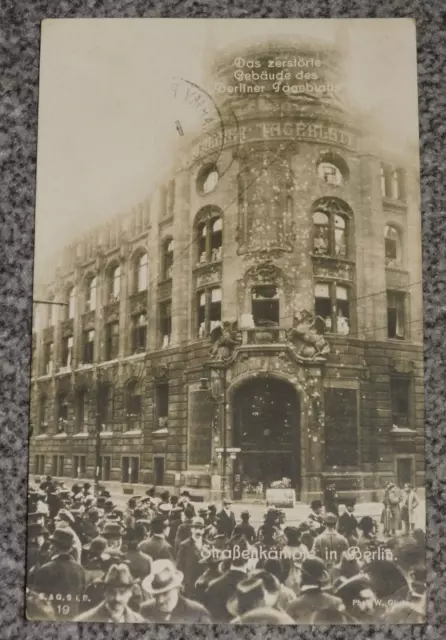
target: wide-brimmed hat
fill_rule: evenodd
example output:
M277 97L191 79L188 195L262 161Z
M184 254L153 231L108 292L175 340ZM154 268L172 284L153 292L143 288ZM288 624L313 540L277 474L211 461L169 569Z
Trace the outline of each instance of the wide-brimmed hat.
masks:
M358 598L360 592L365 589L373 588L372 582L368 576L362 573L359 573L349 578L340 578L337 582L336 586L334 590L335 595L345 601L350 601Z
M62 528L56 528L53 534L49 537L49 541L61 549L70 550L74 542L74 535L72 531L68 529Z
M400 600L404 600L407 596L410 590L408 581L400 567L393 561L376 559L364 565L363 570L370 578L372 582L374 590L378 598L384 599L388 598L395 601Z
M307 558L303 561L301 569L302 585L312 584L325 585L330 582L330 577L326 569L326 565L322 559L316 557L312 558Z
M184 574L176 568L172 560L164 559L160 559L153 562L151 573L143 580L142 585L143 590L150 594L155 595L167 592L174 588L180 587L184 578Z
M275 602L270 603L265 602L268 595L272 595L277 601L280 591L280 584L276 577L266 571L260 569L252 572L250 575L237 584L236 591L229 599L226 606L229 612L234 616L242 615L256 608L264 606L274 606Z
M320 500L313 500L312 502L311 500L310 507L313 511L314 510L318 508L322 508L322 501Z
M230 505L232 504L232 500L229 498L224 498L222 502L224 506L225 505Z
M119 522L111 521L105 521L103 529L101 536L105 538L112 538L121 537L123 532L121 526Z
M100 497L108 498L112 498L111 497L110 491L106 490L102 490L99 495L100 495Z
M280 609L276 609L269 607L258 607L242 615L231 621L234 624L268 624L275 625L296 624L295 620L289 616L286 612Z
M58 519L63 519L71 524L74 524L75 520L71 512L66 509L60 509L57 515Z
M98 536L91 540L90 543L83 545L83 549L97 556L102 555L106 549L108 545L107 541L103 536Z
M205 523L202 517L194 517L191 522L191 528L198 528L202 529L205 527Z
M187 490L183 490L180 494L180 496L186 497L190 497L188 498L192 497L190 496L190 492Z
M158 506L158 510L164 515L168 515L170 513L171 509L171 504L169 503L163 503Z
M110 588L117 587L115 588L130 587L134 585L134 580L127 565L122 563L123 564L114 564L110 566L104 579L104 584L105 588Z

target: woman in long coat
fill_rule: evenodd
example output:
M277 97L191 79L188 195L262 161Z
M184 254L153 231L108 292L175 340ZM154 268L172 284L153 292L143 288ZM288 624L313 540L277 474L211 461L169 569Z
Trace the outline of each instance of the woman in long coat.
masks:
M383 532L385 536L390 534L395 535L397 530L399 530L401 526L401 493L398 487L394 483L390 482L386 484L383 502L384 506L381 518L381 522L383 525Z

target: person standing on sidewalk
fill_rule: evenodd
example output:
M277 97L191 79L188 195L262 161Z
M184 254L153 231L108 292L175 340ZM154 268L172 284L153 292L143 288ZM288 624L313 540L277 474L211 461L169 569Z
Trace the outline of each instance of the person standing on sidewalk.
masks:
M405 526L405 534L408 535L414 530L415 524L415 510L419 504L419 500L411 484L407 483L404 486L404 491L401 502L401 519Z

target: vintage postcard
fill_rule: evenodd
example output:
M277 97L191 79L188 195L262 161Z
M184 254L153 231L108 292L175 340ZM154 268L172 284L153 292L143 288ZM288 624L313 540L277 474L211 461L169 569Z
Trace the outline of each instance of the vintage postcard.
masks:
M43 21L42 32L39 114L27 558L27 617L32 620L124 622L321 624L424 623L426 602L422 267L415 24L412 20L266 20L83 19Z

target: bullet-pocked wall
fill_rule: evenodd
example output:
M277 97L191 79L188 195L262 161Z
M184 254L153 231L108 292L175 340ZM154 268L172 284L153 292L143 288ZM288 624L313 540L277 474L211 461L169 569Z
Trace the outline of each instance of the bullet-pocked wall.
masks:
M37 305L33 339L30 472L75 478L94 478L96 429L101 428L101 481L134 489L139 483L187 487L203 496L216 495L223 472L235 497L244 497L259 481L270 482L275 470L265 467L265 451L285 470L302 501L318 495L327 483L335 481L339 491L373 497L389 478L424 486L423 362L422 347L421 245L417 164L382 151L367 133L366 126L350 109L338 87L342 78L342 54L301 45L285 47L258 45L242 52L228 53L216 60L208 76L218 114L207 131L182 150L172 175L140 206L69 246L52 282L44 290L46 298L67 303L55 312ZM203 368L209 358L210 332L224 322L237 323L240 340L225 374L225 412L202 386ZM318 330L330 347L328 355L313 362L295 356L288 333L303 312L319 318ZM297 415L293 419L280 408L281 393ZM226 446L238 450L223 467L221 450ZM242 433L246 422L254 425L245 439ZM266 408L259 397L271 398ZM245 407L252 392L251 409Z

